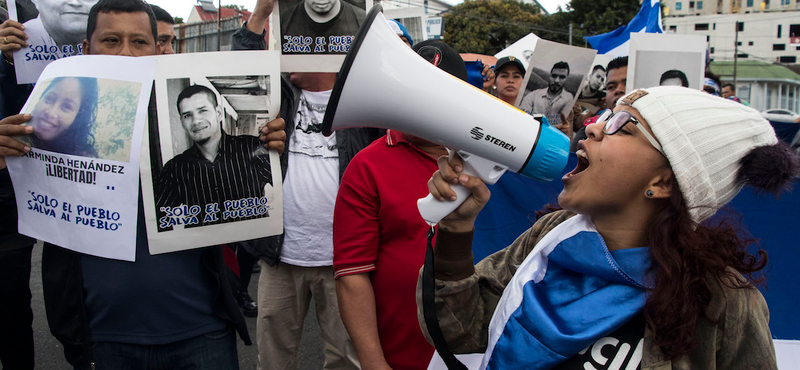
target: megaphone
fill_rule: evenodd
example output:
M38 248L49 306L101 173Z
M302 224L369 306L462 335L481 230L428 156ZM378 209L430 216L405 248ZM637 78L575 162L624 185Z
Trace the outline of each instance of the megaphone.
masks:
M457 152L464 160L464 172L479 177L488 184L494 184L507 169L538 180L550 181L560 174L568 160L569 140L565 135L548 124L546 118L540 117L541 121L445 72L418 55L400 40L390 27L382 13L382 7L378 4L370 10L351 45L335 83L324 118L322 128L323 134L328 135L335 130L356 127L376 127L401 131L442 145ZM452 188L457 194L456 201L438 201L430 195L418 201L418 207L424 220L433 225L457 208L471 194L462 186L456 185Z

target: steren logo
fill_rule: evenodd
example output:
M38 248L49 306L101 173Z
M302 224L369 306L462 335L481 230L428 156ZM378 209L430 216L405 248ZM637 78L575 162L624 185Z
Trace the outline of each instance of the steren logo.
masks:
M516 149L516 147L504 141L490 135L485 135L482 128L477 126L472 128L470 132L471 138L478 141L482 140L488 141L504 149L514 152Z
M484 134L482 132L482 128L478 127L473 127L470 133L472 134L472 138L476 140L479 140L483 138L484 136Z

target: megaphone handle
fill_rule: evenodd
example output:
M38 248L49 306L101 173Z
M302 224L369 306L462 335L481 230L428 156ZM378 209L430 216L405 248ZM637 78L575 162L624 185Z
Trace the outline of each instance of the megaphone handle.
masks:
M419 211L424 220L431 226L435 225L443 218L451 213L461 205L471 193L467 188L461 185L455 185L451 184L451 189L456 193L457 199L453 201L446 200L442 201L437 200L430 193L424 198L418 200L417 203ZM463 173L474 176L476 174L465 167Z

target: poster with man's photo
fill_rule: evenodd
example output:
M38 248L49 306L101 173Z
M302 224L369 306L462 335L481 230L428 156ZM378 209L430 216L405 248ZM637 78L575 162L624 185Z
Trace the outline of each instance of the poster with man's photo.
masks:
M626 91L657 86L681 86L699 90L703 88L703 83L705 67L705 58L707 45L705 37L696 35L655 34L645 33L631 33L629 64Z
M582 87L576 103L581 109L584 115L590 117L595 115L600 111L606 108L605 100L606 92L607 65L614 57L607 54L599 54L595 56L592 66Z
M271 27L273 28L272 34L276 36L274 49L281 51L281 72L338 72L359 28L366 17L366 13L372 6L372 0L277 0L273 14L279 14L279 17L272 17Z
M569 114L578 97L596 54L596 50L576 47L540 39L536 42L523 83L524 92L518 96L516 106L527 113L545 115L552 126L559 126Z
M25 26L24 32L28 35L27 46L14 53L14 63L18 84L35 83L45 66L55 60L70 56L83 54L82 42L86 37L89 10L99 0L7 0L10 19L20 22Z
M27 124L34 128L33 135L16 138L26 143L33 149L23 157L6 157L13 184L18 208L20 233L82 253L108 258L134 261L138 211L139 165L140 153L155 65L153 60L112 56L80 56L56 61L44 70L22 111L33 116ZM119 69L127 71L124 79L120 79Z
M149 118L147 141L142 149L141 173L143 197L150 252L156 254L260 238L280 234L283 228L282 179L279 157L276 152L265 149L259 139L260 130L269 122L278 117L280 90L279 54L274 51L236 51L234 52L196 53L154 57L158 62L155 80L156 115Z

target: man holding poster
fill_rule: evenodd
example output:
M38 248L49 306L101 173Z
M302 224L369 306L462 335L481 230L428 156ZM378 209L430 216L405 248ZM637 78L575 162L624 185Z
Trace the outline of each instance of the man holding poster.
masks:
M234 136L228 135L222 128L223 110L214 91L203 85L191 85L178 94L177 105L182 126L193 144L186 151L169 160L155 182L155 194L159 224L159 228L169 228L180 221L174 221L183 217L171 216L184 207L199 207L198 223L189 226L199 226L264 217L268 216L265 186L272 186L268 152L262 149L257 137L248 135Z
M135 262L113 260L75 252L50 244L45 244L42 259L43 281L47 318L52 334L63 344L66 360L77 369L104 368L129 368L153 366L161 368L238 369L235 331L239 332L246 345L250 343L242 315L232 294L227 268L224 264L220 248L205 248L153 256L148 251L142 203L139 195ZM90 11L88 40L84 41L85 50L90 54L140 56L156 54L156 22L148 5L140 0L102 0ZM0 120L0 156L20 156L32 150L12 137L34 133L34 127L18 125L31 119L31 115L17 115ZM267 125L278 132L279 148L283 143L282 122L277 121L277 126ZM105 42L112 34L116 42ZM274 136L264 135L266 141Z

